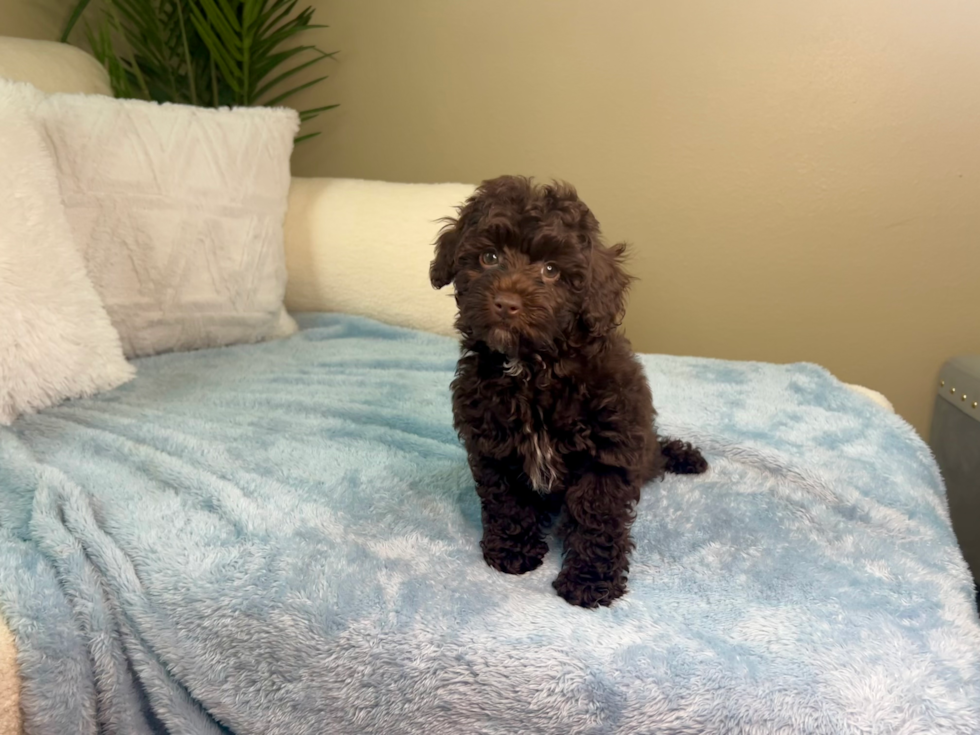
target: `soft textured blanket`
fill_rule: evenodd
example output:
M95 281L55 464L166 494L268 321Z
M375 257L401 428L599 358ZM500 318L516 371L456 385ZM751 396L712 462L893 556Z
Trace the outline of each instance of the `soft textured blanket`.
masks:
M629 594L611 608L589 611L567 605L550 588L560 560L554 547L543 568L520 578L498 574L480 559L480 513L464 456L451 427L448 387L457 353L454 341L350 317L315 316L294 337L273 343L156 357L139 362L137 380L110 393L23 418L0 434L0 600L21 652L22 704L29 733L134 733L162 731L205 733L767 733L977 733L980 729L980 632L968 574L949 527L941 480L927 450L904 422L846 389L822 368L660 357L644 357L665 432L697 441L713 465L704 477L672 477L647 487L638 510Z

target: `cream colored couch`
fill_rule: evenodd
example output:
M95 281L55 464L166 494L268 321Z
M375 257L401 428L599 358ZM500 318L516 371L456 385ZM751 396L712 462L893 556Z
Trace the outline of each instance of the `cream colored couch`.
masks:
M454 206L474 190L472 184L405 184L332 178L293 178L285 226L285 246L289 278L285 302L290 311L339 311L357 314L404 326L451 335L455 305L449 291L437 292L429 287L428 266L440 218L453 214ZM57 43L0 37L0 77L29 82L46 92L111 93L106 73L93 58L73 47ZM14 639L0 615L0 735L20 733L19 688ZM877 392L858 386L851 387L891 411L890 403Z

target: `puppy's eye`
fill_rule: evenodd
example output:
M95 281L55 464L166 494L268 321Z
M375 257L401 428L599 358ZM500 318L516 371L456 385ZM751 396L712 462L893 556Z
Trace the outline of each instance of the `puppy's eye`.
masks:
M543 265L541 271L542 276L545 281L553 281L557 280L560 274L560 270L556 264L552 262L548 262Z
M490 249L481 253L480 260L481 264L487 267L496 266L499 262L499 257L497 251L494 249Z

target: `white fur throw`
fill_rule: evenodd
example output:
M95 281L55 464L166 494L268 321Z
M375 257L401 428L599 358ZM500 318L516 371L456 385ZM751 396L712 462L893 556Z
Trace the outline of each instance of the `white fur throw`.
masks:
M0 80L0 424L10 424L19 414L45 408L68 398L85 396L115 387L129 380L135 371L124 359L119 340L85 270L84 262L75 248L60 197L54 164L34 112L43 94L31 85Z
M43 100L38 109L55 152L61 188L74 237L129 357L258 341L288 335L297 328L282 306L286 282L283 229L290 178L289 159L299 122L295 110L259 108L216 110L96 96L56 94Z

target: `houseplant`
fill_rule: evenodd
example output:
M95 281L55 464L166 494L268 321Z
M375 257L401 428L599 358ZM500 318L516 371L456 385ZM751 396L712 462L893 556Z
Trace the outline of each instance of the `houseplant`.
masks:
M326 26L312 24L313 7L295 11L298 0L101 0L101 8L89 8L90 0L77 0L60 40L67 42L75 26L85 16L86 37L93 53L107 69L115 96L214 107L230 106L281 105L297 93L324 81L326 74L297 84L296 75L334 56L319 49L316 45L299 43L301 33ZM298 111L304 123L337 105L331 104ZM315 132L299 136L296 142L319 135ZM88 16L96 16L90 24Z

